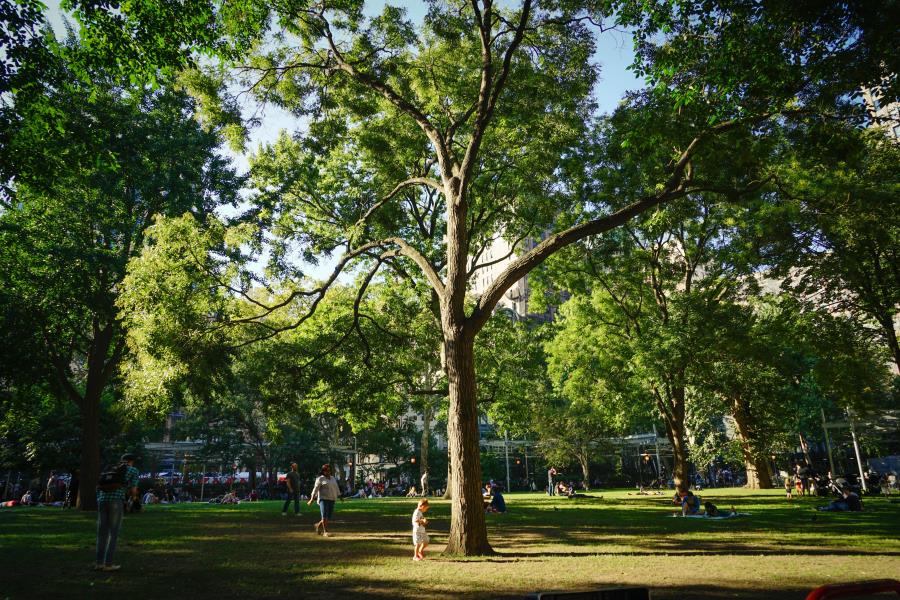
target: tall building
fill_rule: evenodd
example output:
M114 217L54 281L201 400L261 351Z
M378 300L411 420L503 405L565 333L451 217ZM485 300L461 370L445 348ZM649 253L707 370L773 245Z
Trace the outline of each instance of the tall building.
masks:
M487 289L519 255L533 249L541 240L525 239L513 253L512 243L500 237L491 242L478 259L479 267L470 283L469 293L473 296L477 297L483 294ZM552 307L545 312L538 313L533 311L529 305L532 290L527 275L514 283L505 293L494 310L505 309L511 310L519 318L530 318L540 320L551 320L556 309Z

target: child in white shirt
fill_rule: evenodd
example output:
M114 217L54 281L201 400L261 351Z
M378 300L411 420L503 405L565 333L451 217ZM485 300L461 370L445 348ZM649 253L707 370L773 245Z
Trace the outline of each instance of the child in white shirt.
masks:
M428 521L423 514L429 510L429 503L426 498L422 498L418 503L417 509L414 512L412 517L413 533L413 541L415 548L414 560L419 561L424 559L424 551L429 542L429 537L426 528Z

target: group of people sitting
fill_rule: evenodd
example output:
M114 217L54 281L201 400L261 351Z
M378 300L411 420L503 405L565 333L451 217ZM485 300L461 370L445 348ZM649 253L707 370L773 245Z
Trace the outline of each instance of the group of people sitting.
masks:
M487 483L483 494L484 500L484 509L486 513L504 513L507 511L505 500L502 494L501 486L495 483Z

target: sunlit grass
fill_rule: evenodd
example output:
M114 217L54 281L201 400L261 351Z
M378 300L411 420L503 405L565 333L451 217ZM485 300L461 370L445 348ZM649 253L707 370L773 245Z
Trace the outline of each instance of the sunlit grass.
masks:
M541 589L578 589L614 585L648 585L656 598L729 597L769 599L803 598L806 591L822 583L897 576L900 570L900 506L879 498L866 500L866 512L859 514L825 514L812 511L823 499L807 498L786 502L781 491L750 492L740 489L703 491L702 498L752 516L722 521L673 518L669 496L634 496L625 491L598 491L595 498L571 500L536 494L509 494L509 514L488 516L490 540L498 554L488 558L452 559L440 555L449 527L449 503L436 500L430 513L432 545L425 563L413 563L409 519L416 501L404 499L353 500L338 504L332 538L317 537L312 528L318 512L303 504L301 517L280 516L280 503L270 502L225 507L199 504L149 507L143 514L126 516L117 557L124 571L115 575L91 573L95 526L94 515L48 508L0 510L0 598L161 598L175 595L193 598L297 596L307 598L354 596L421 598L425 597L516 598Z

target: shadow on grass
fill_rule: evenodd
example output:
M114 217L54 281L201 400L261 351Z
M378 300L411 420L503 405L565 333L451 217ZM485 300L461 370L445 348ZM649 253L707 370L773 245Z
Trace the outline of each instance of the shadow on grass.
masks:
M742 598L748 600L802 599L810 587L832 574L862 567L900 572L900 543L894 535L900 525L900 505L871 503L867 513L818 515L812 523L811 502L789 505L770 495L741 506L754 516L725 522L669 518L672 508L658 497L565 504L566 500L527 499L519 503L513 495L509 514L488 516L489 531L497 556L457 560L437 556L449 528L449 504L435 502L429 517L433 518L431 559L421 564L411 562L410 517L415 501L364 501L339 504L332 530L336 537L324 539L312 532L317 513L306 506L300 517L282 517L278 502L230 507L191 505L152 507L144 514L126 516L118 552L125 571L116 574L92 573L95 515L55 509L14 509L0 511L0 598L158 598L182 596L196 599L230 597L270 598L297 595L306 598L360 597L387 598L457 597L470 598L522 598L526 593L555 587L580 589L620 584L652 586L654 598ZM789 555L786 564L805 563L806 572L793 578L783 576L791 567L774 557ZM723 581L716 571L729 567L736 582ZM762 564L768 569L764 578L748 572Z

